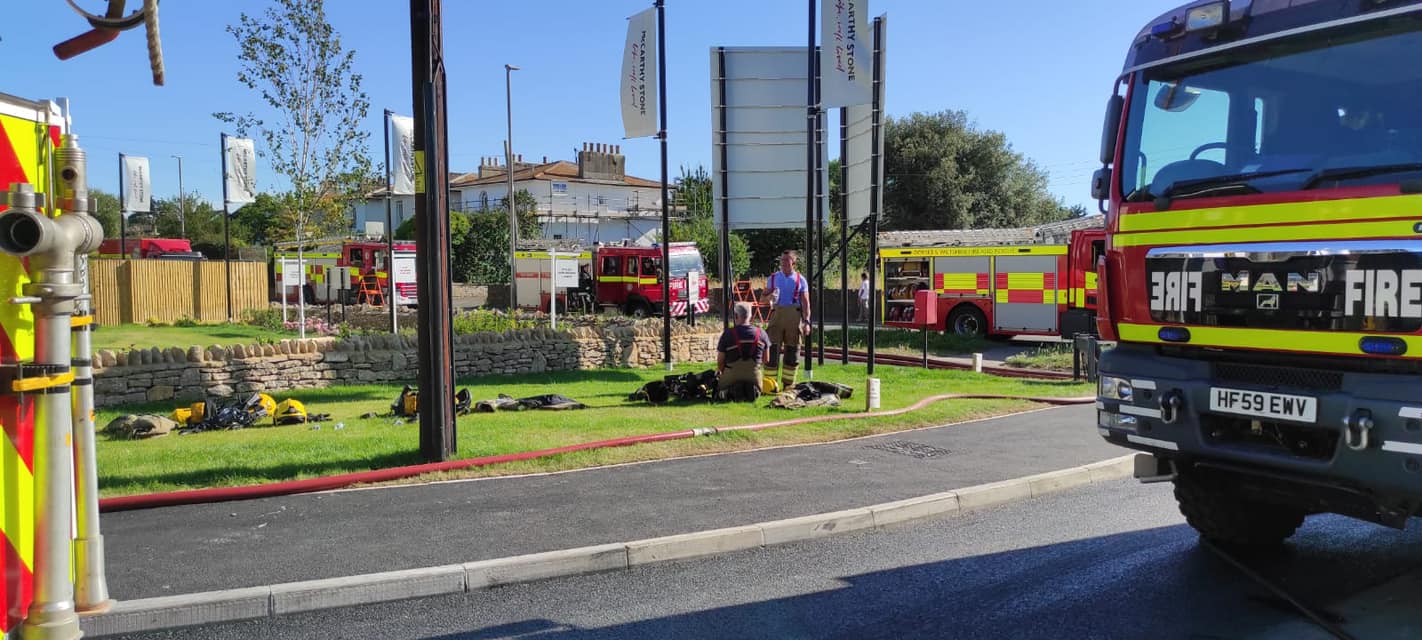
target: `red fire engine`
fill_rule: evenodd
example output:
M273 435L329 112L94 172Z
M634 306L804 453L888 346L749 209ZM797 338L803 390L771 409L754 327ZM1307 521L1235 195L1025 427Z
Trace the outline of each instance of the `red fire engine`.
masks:
M630 316L643 317L659 313L662 309L661 270L662 249L658 246L621 245L599 245L592 251L578 251L580 281L579 288L560 295L560 299L582 295L591 298L589 311L599 308L615 308ZM689 301L687 280L691 272L698 273L696 313L709 311L708 290L704 264L696 244L692 242L674 242L669 246L670 272L671 313L675 316L685 315ZM546 251L517 251L516 273L518 280L519 306L546 308L553 281L550 253Z
M915 328L915 291L932 290L938 294L939 321L935 328L968 337L1029 335L1066 336L1095 333L1097 298L1096 260L1104 251L1105 233L1097 217L1058 223L1045 239L1066 234L1066 243L1033 243L1044 238L1043 228L1000 230L931 232L891 232L880 235L882 322L889 327ZM976 244L995 241L1000 244Z

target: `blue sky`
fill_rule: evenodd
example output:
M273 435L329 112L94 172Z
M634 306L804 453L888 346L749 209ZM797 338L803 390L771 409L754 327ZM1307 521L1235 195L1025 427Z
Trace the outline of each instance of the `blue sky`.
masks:
M886 108L891 115L948 109L965 109L980 127L1004 131L1013 146L1051 174L1051 190L1068 204L1087 203L1089 175L1094 170L1103 106L1134 34L1180 0L1093 0L1057 1L870 0L871 15L889 14ZM236 43L223 29L243 10L258 14L268 3L259 1L168 0L160 13L168 85L151 87L142 31L127 32L114 42L67 62L56 61L49 48L85 29L85 24L60 1L10 3L0 36L0 92L31 98L69 96L80 140L89 153L91 186L116 192L118 152L150 157L155 195L172 196L179 190L175 154L183 155L185 188L220 201L219 124L212 112L260 110L259 97L236 82ZM511 2L444 0L452 170L476 171L480 156L499 155L505 134L504 62L518 65L513 87L515 147L526 158L570 159L582 142L621 143L630 174L655 179L659 174L657 143L652 138L623 141L617 92L625 18L651 5L647 0L558 0ZM805 45L807 3L797 0L667 0L670 166L674 178L680 165L710 165L709 49L714 46ZM373 106L367 122L374 157L381 153L381 109L410 113L408 4L397 0L329 0L326 11L355 59ZM282 181L259 165L258 187L279 190ZM100 13L105 2L78 0L85 9Z

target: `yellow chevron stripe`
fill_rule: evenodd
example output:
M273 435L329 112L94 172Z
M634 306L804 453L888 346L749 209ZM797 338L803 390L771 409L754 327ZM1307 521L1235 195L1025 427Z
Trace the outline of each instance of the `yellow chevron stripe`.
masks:
M4 135L12 147L28 181L34 186L37 192L47 192L44 167L44 152L50 145L42 123L0 114L0 135ZM17 305L7 303L0 304L0 326L16 351L15 357L19 360L33 359L34 316L30 305ZM31 280L18 258L0 253L0 297L6 300L22 294L21 288Z
M0 524L0 535L6 538L19 555L26 568L33 571L34 491L33 476L8 437L0 434L0 481Z

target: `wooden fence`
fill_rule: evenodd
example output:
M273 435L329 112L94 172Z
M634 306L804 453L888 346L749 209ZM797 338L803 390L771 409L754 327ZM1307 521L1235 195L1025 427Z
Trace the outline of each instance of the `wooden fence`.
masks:
M223 261L188 261L145 259L90 259L89 265L96 321L101 324L142 323L152 320L170 323L185 317L206 323L227 321L226 269ZM269 291L267 265L260 262L232 261L231 266L233 315L239 321L245 310L267 308Z

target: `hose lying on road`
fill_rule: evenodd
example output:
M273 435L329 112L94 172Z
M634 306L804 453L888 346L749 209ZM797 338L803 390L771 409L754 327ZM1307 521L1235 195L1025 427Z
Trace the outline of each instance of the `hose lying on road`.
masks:
M905 408L869 413L859 412L816 416L749 425L699 428L597 441L516 453L406 466L298 480L245 486L212 488L145 494L101 499L99 506L102 513L170 506L243 500L322 491L344 488L354 485L393 481L428 474L488 466L582 451L691 438L735 431L759 431L779 427L871 417L891 417L915 411L937 402L956 399L995 399L1028 401L1053 405L1077 405L1094 403L1095 397L1061 398L976 394L944 394L927 397Z

